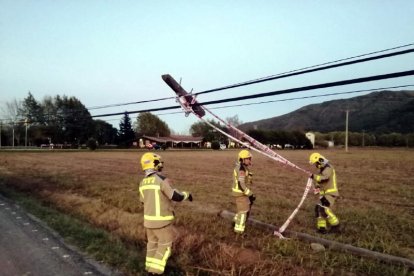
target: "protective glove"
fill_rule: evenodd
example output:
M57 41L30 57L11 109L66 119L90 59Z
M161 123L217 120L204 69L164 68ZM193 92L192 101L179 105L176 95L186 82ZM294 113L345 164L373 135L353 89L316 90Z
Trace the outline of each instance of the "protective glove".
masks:
M193 199L192 194L188 192L184 191L182 193L184 196L184 200L189 200L191 202Z
M252 184L252 179L253 175L250 171L248 174L248 180L249 184Z
M252 204L256 199L255 195L250 195L252 196L249 196L250 203Z

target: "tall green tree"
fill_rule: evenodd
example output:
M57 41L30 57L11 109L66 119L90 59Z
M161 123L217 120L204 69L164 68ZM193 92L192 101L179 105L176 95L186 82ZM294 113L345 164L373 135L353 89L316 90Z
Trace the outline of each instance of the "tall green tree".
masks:
M25 119L27 119L30 124L33 125L44 125L45 121L43 109L40 103L39 104L29 90L27 97L23 99L22 105L19 111L20 116Z
M190 130L191 135L194 137L200 136L203 137L203 141L207 141L211 142L215 141L222 142L226 142L227 138L222 134L205 122L201 121L200 121L191 125ZM208 122L224 131L228 130L219 123L220 122L215 122L214 120L208 120Z
M119 125L119 144L122 146L126 147L130 147L135 140L135 133L132 127L131 120L127 112L125 112L123 117Z
M154 136L158 137L159 136L164 137L168 136L172 133L171 132L167 124L156 116L148 112L144 112L139 114L135 123L135 130L138 134L143 135Z
M75 97L60 96L58 95L53 98L49 97L45 98L42 104L42 108L44 112L45 122L47 126L45 133L50 138L53 143L65 143L65 142L77 145L85 143L94 133L93 120L87 108Z
M45 124L45 120L44 113L43 109L41 105L34 97L29 90L27 97L22 101L22 105L19 111L20 116L24 119L25 123L25 127L27 127L28 141L28 145L36 145L38 146L48 139L44 136Z
M100 120L95 120L94 123L94 136L99 145L112 144L118 143L117 142L118 137L118 132L116 128L115 128L110 124L104 121Z

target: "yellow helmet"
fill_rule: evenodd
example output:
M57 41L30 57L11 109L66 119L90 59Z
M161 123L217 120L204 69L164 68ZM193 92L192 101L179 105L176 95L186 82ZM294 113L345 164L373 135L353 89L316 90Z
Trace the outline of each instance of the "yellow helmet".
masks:
M163 167L163 163L161 160L161 156L158 155L153 153L146 153L142 155L141 160L141 164L142 170L154 169L157 170L161 169Z
M247 150L241 150L238 155L238 159L243 159L250 158L252 157L251 153Z
M316 153L312 153L309 158L309 163L312 164L320 163L320 164L324 163L325 157L320 154L315 152Z

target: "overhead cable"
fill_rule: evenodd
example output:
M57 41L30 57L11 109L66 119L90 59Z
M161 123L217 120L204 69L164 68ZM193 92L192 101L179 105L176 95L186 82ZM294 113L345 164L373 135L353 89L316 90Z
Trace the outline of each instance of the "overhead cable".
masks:
M161 98L157 99L147 100L132 102L124 103L112 104L100 106L90 107L86 108L89 110L100 109L112 107L126 106L127 105L138 104L152 102L166 100L170 99L174 99L176 97L164 97L166 98Z
M383 91L389 89L393 89L410 87L414 87L414 84L410 85L393 86L369 89L357 90L342 92L331 93L316 95L290 98L275 100L255 102L240 104L218 106L210 108L212 110L229 108L246 106L264 104L271 103L288 101L297 100L307 99L312 98L316 98L330 96L334 96L341 95L358 93L367 92ZM172 112L155 114L155 115L160 116L175 114L182 114L182 111L175 111L177 112Z
M414 87L414 83L413 85L406 85L387 87L360 90L348 91L344 92L330 93L318 95L307 96L291 98L275 100L257 102L241 104L216 107L210 108L211 109L220 109L232 107L236 107L254 105L271 103L295 100L299 100L313 98L323 97L328 96L332 96L350 94L366 92L370 92L381 91L388 89L392 89L410 87Z
M335 82L318 84L309 86L288 89L269 92L237 97L218 100L203 102L199 102L200 105L207 105L228 102L271 96L291 93L325 88L360 83L381 80L402 77L414 75L414 70L408 70L410 71L405 71L387 74L370 76L361 78L339 81ZM128 111L115 113L111 113L96 115L91 116L93 117L103 117L126 114L134 114L138 113L158 111L176 109L181 107L177 105L175 106L147 109L135 111Z
M330 93L308 96L296 97L283 99L264 101L248 103L230 105L218 106L210 108L212 110L229 108L236 107L255 105L271 103L288 101L324 97L358 93L367 92L384 91L384 90L401 88L414 87L414 84L407 85L393 86L368 89L356 90L342 92ZM182 111L174 111L176 112L160 113L154 115L161 116L176 114L182 114ZM12 122L12 119L0 118L0 123L9 121ZM104 121L116 121L121 120L118 118L111 119L107 119ZM23 118L17 122L14 123L20 123L20 124L24 123ZM120 114L117 114L113 116L123 115L124 113ZM30 121L30 123L35 123L38 121ZM10 124L9 122L4 124ZM145 112L147 111L142 111Z
M348 60L380 53L387 52L393 50L409 47L414 45L413 43L400 46L377 51L346 58L324 63L293 70L278 74L260 78L235 84L213 89L206 90L193 94L198 95L228 89L252 84L267 81L283 78L296 75L308 73L316 71L329 69L331 68L360 63L372 60L390 57L398 55L406 54L414 51L414 49L407 50L369 58L328 66L310 70L305 69L309 69ZM126 106L127 105L137 104L160 101L174 99L174 97L166 97L162 98L140 101L112 104L91 107L87 107L88 110L100 109L112 107Z
M354 64L390 57L400 55L406 54L414 52L414 48L410 49L397 52L390 53L377 56L360 59L326 66L320 67L320 65L313 66L284 73L263 78L253 80L236 84L225 86L224 87L207 90L196 93L193 94L199 95L218 91L254 84L293 76L303 74L334 68ZM317 68L305 70L303 69L310 68L314 68L312 67L319 67ZM334 61L327 64L335 63L338 61Z

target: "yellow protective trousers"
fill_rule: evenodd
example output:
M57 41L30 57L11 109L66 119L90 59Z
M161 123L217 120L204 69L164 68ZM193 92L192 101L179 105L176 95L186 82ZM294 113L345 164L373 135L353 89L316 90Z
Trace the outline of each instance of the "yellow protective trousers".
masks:
M146 228L146 233L148 241L147 246L147 250L145 266L146 270L150 273L159 274L163 274L167 263L167 261L171 254L171 249L173 241L177 238L177 232L173 226L170 224L164 227L155 229Z
M320 230L325 229L326 231L327 225L325 218L321 217L318 217L317 220L317 225L316 225L318 230Z
M339 220L335 214L334 214L330 208L326 207L325 210L325 211L327 215L327 219L329 223L331 226L335 226L339 224Z
M246 196L240 196L235 198L237 210L237 212L234 218L235 221L234 230L237 233L242 233L245 231L245 227L248 216L250 209L250 202L248 197Z

